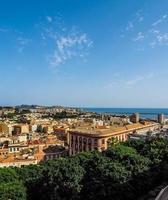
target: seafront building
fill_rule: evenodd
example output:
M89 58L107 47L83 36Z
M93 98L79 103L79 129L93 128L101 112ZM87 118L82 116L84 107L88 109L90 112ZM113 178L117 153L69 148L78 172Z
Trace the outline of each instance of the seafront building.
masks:
M71 129L69 132L69 153L70 155L74 155L80 152L87 151L97 150L100 151L107 149L108 145L109 139L114 138L118 141L122 142L127 140L129 135L133 133L143 132L154 131L159 129L159 124L154 122L150 122L144 121L142 123L138 122L133 124L127 125L120 127L112 127L104 126L96 128L87 127L83 128L82 127L75 129Z
M164 114L159 114L158 117L158 123L163 124L164 124L165 120Z

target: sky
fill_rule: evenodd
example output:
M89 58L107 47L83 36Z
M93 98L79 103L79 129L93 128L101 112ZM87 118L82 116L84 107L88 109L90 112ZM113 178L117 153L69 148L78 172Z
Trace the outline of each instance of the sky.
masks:
M66 0L14 0L0 0L0 105L38 104L39 105L57 105L83 107L119 107L168 108L168 11L168 0Z

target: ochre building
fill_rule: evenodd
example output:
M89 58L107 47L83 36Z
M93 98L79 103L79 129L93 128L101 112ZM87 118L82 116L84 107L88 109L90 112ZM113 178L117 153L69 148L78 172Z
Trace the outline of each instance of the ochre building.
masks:
M157 129L159 128L159 124L151 122L144 122L142 123L137 123L120 127L100 128L92 129L86 128L82 128L72 129L68 131L69 133L69 153L70 155L74 155L80 152L87 151L97 150L100 151L107 149L108 145L108 140L111 138L115 138L119 141L126 141L128 137L129 134L136 132L148 131L152 131Z

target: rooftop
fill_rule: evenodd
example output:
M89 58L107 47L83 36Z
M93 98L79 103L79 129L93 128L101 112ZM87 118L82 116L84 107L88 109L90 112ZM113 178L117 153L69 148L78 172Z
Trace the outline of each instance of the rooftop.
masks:
M115 135L121 133L123 133L140 129L145 128L152 126L158 125L156 124L158 123L150 122L146 122L145 124L143 123L136 123L128 125L120 126L110 126L106 128L94 128L90 126L78 127L74 129L70 129L70 132L76 132L82 135L82 134L86 135L87 134L91 136L96 137L106 136Z

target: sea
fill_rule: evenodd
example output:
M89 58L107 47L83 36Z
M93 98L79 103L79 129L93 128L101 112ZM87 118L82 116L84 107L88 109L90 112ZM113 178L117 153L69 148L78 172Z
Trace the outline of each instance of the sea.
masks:
M159 113L160 114L164 114L166 119L168 119L168 108L82 108L82 110L89 112L93 112L103 114L126 115L131 115L133 113L140 113L140 118L145 119L149 119L156 120Z

